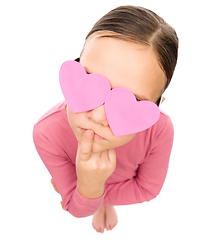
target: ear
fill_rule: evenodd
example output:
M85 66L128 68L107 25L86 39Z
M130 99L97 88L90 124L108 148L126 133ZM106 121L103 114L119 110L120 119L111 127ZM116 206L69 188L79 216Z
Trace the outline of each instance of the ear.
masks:
M161 105L165 100L167 98L163 97L162 97L161 101Z

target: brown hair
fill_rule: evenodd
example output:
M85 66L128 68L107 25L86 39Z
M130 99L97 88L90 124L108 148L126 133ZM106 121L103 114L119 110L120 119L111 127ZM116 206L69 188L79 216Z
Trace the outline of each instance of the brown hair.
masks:
M142 43L152 46L156 53L161 67L165 73L167 78L167 83L165 89L167 88L171 80L177 62L178 52L178 38L176 33L174 29L168 24L159 16L150 10L146 9L142 7L128 6L121 6L109 12L105 15L98 21L95 24L91 30L86 37L86 41L93 33L103 31L107 32L111 32L114 34L109 34L101 35L101 37L111 37L118 38L124 40ZM158 106L159 105L161 98L157 102Z

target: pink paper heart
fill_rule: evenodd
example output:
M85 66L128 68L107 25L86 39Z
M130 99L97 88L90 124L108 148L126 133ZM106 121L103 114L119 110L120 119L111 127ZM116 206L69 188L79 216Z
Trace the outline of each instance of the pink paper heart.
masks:
M103 76L95 73L87 74L84 68L78 62L74 61L67 61L62 64L60 69L59 76L60 83L62 91L66 101L69 106L71 111L76 113L81 112L88 111L98 107L104 103L107 94L111 88L109 83L107 79Z
M148 101L139 101L138 103L133 93L127 89L123 88L115 88L109 92L106 98L105 103L105 111L108 122L112 131L115 136L118 136L130 134L138 132L145 130L155 124L158 120L160 116L160 111L156 104L152 102Z
M107 120L112 131L115 136L120 136L139 132L145 130L155 124L158 120L160 115L160 111L156 104L149 101L137 101L134 95L130 90L123 88L116 88L111 90L110 84L106 78L99 74L90 74L88 75L83 67L80 63L73 61L68 61L62 64L59 75L60 83L62 91L68 105L73 113L84 112L96 108L105 103L105 112Z

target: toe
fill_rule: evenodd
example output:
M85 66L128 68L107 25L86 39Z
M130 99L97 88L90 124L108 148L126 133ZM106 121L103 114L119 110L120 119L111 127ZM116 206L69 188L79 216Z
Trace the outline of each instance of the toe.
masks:
M109 226L106 226L106 230L108 231L111 230L110 224Z
M105 232L104 231L104 229L103 228L99 228L98 232L101 233Z

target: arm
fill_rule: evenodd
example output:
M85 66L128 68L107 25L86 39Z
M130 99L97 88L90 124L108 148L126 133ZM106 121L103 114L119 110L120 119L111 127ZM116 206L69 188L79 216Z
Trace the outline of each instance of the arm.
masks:
M163 124L163 127L155 140L149 156L145 160L138 168L137 176L125 182L114 184L107 185L105 192L104 205L124 205L144 202L145 201L149 201L154 198L158 195L164 183L166 176L168 168L169 160L172 147L174 133L173 126L169 117Z
M33 132L33 137L34 143L39 155L52 177L57 189L61 196L63 201L63 206L65 210L70 212L73 216L78 217L84 217L89 216L96 212L102 205L104 196L96 199L89 199L85 198L79 194L76 187L77 181L76 168L70 159L57 151L56 146L53 145L39 125L35 125Z
M87 139L86 132L78 149L77 153L76 166L67 158L64 158L61 153L58 152L56 145L51 143L51 142L41 129L36 125L33 132L33 137L36 148L41 158L52 177L55 185L63 200L62 206L65 210L70 212L74 217L86 217L93 214L102 206L104 198L104 185L107 178L111 175L115 168L115 162L116 158L114 150L107 151L100 153L91 153L93 141L93 131L91 139Z
M87 130L84 134L80 144L78 144L78 149L76 159L77 186L77 189L84 199L95 199L104 196L104 190L106 181L115 169L116 163L116 155L114 149L107 150L100 152L92 152L93 144L94 132L91 130Z

